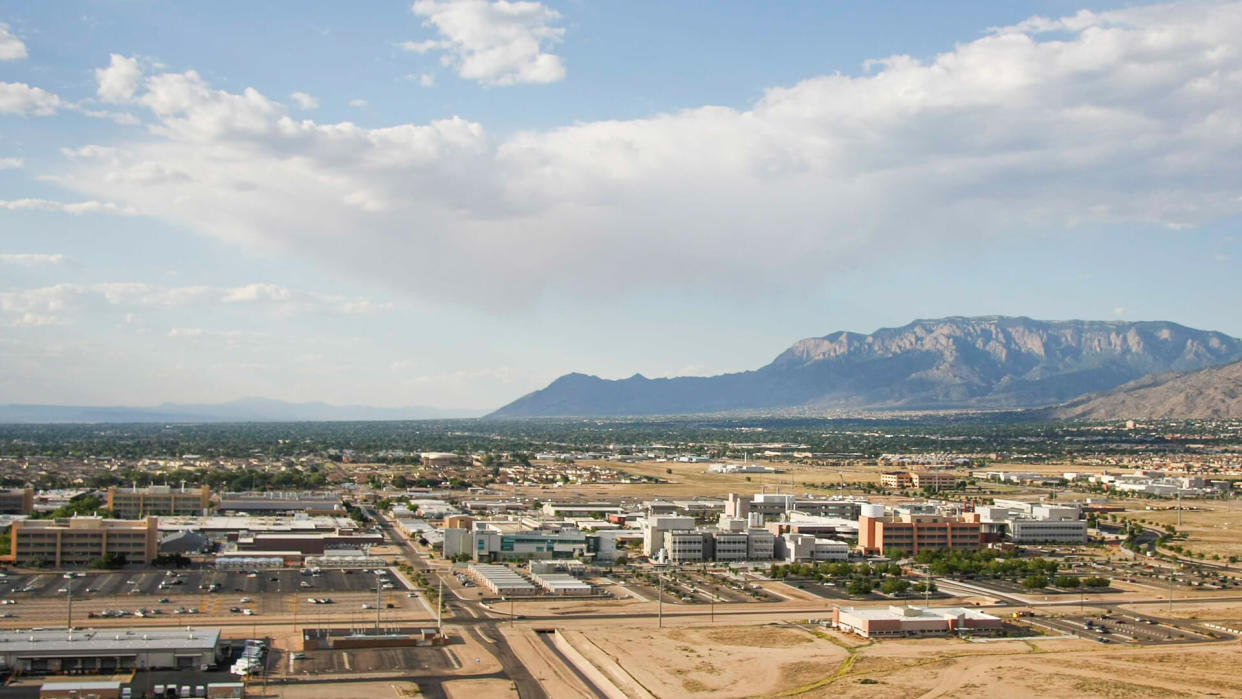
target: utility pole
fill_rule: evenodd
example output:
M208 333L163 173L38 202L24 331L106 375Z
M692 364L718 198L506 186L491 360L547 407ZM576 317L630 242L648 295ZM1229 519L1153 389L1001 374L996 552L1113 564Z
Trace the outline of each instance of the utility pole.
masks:
M1173 592L1174 574L1177 568L1174 566L1171 571L1169 577L1169 592L1168 611L1171 613L1173 609Z
M1177 493L1177 525L1179 529L1182 525L1182 509L1180 504L1181 500L1181 492L1180 487Z
M663 574L657 574L658 578L658 628L662 628L662 612L663 600L662 596L663 588Z
M72 622L72 578L66 588L67 592L68 605L67 620L67 631L69 639L72 640L72 633L73 629Z
M437 573L439 587L438 585L437 606L437 629L438 635L442 635L442 622L443 600L443 580L441 575Z
M381 607L381 577L376 573L376 602L375 606L376 612L375 630L377 635L379 635L380 629Z

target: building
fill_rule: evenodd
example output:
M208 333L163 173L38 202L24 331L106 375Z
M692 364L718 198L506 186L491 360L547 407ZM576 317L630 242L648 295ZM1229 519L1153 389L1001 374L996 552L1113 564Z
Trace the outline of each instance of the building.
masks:
M664 542L662 547L670 561L679 563L709 560L711 556L711 535L704 531L692 530L672 530L664 532Z
M76 630L68 634L64 628L14 631L0 631L0 670L25 674L81 674L93 672L109 673L133 671L141 668L187 670L206 670L216 666L221 659L220 630L216 628L181 627L177 628L92 629Z
M537 592L536 588L527 580L504 565L476 564L469 565L468 573L477 583L494 594L505 596L534 596Z
M75 517L68 519L15 521L11 529L11 548L8 560L18 565L61 568L87 565L108 555L123 556L128 562L149 564L158 553L157 518L151 517L140 520L121 520L96 517Z
M957 474L953 473L930 471L914 471L909 474L913 487L923 489L935 489L954 488L962 477Z
M1002 619L975 610L961 607L919 607L894 605L886 608L835 607L833 611L833 626L840 630L855 633L865 638L910 637L945 635L963 632L982 634L996 634L1003 630Z
M922 550L977 549L982 545L980 523L976 515L958 516L907 514L885 517L883 505L865 505L859 519L858 548L865 554L881 554L890 549L898 549L914 555Z
M776 557L790 562L807 561L822 561L829 560L844 561L849 559L850 546L847 542L821 538L808 534L786 533L776 541L778 548Z
M895 471L891 472L884 472L880 474L880 482L883 487L887 488L898 489L907 488L913 486L913 477L909 472L901 471Z
M46 681L40 686L39 699L122 699L121 688L121 681L77 680L54 679Z
M1009 539L1017 544L1087 544L1087 522L1083 520L1044 520L1016 518L1009 521Z
M470 460L466 457L455 453L445 452L424 452L419 455L423 466L434 467L446 467L465 464Z
M32 488L13 488L11 489L0 489L0 514L17 515L30 515L34 509L34 494Z
M272 492L235 492L222 494L218 508L219 512L267 515L293 515L297 514L320 515L346 515L346 510L339 495L331 493L295 491L276 491Z
M106 506L116 518L135 519L153 515L193 515L202 516L208 514L212 506L210 489L206 486L187 489L174 489L169 486L156 485L143 488L124 488L110 487L107 492Z
M643 554L649 557L654 557L664 546L664 534L668 531L693 529L697 524L693 517L662 515L648 517L643 520L641 530L643 534Z
M344 549L361 550L384 543L383 535L378 532L335 532L286 533L256 533L244 532L239 535L236 541L237 551L297 552L303 555L321 555L329 550Z
M564 529L557 531L531 530L504 532L476 524L476 528L472 533L472 556L475 561L492 561L512 559L580 558L594 552L599 540L575 529Z

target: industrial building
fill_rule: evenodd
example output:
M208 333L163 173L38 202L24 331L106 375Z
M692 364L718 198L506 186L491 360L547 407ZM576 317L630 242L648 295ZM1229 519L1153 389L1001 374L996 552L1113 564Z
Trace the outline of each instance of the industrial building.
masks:
M858 549L867 554L880 554L890 549L898 549L915 555L921 550L978 549L982 546L981 526L977 515L956 516L932 514L905 514L886 516L884 505L864 505L859 520Z
M839 630L855 633L865 638L910 637L945 635L962 632L982 634L994 634L1002 631L1003 623L1000 618L971 609L960 607L920 607L893 605L886 608L835 607L833 611L833 626Z
M241 513L267 515L293 515L301 513L311 515L345 515L346 511L340 496L332 493L292 491L280 491L278 492L234 492L222 494L217 510L224 513Z
M52 629L0 631L0 670L28 674L79 674L91 672L123 672L142 668L161 669L204 670L216 666L221 657L220 632L218 628L179 628L97 629L76 630Z
M10 532L11 546L8 560L18 565L56 567L85 566L108 555L123 556L129 563L150 563L158 553L157 518L151 517L140 520L120 520L89 516L80 516L67 519L14 521Z
M212 508L211 493L208 486L175 489L166 485L155 485L142 488L133 487L129 488L110 487L107 491L106 505L116 518L135 519L153 515L195 515L202 516L208 514Z

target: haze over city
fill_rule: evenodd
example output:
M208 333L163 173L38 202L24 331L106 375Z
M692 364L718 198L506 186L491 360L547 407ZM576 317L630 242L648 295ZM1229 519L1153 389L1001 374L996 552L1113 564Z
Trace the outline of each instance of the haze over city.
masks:
M1164 320L1241 337L1238 223L1242 6L1235 3L869 3L798 3L778 10L756 3L423 2L346 7L337 3L280 4L0 3L0 364L5 367L0 403L103 405L224 402L246 396L376 406L417 405L488 412L573 370L605 377L703 375L758 368L799 338L901 326L917 318L1000 314L1048 319Z

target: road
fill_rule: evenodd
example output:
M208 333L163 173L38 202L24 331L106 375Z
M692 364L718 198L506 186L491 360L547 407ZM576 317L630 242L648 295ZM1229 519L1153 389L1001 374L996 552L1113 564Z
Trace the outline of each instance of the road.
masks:
M503 667L504 675L515 684L519 696L523 699L546 699L547 694L516 655L500 632L496 620L476 601L457 599L445 606L456 606L469 612L473 618L455 618L454 623L464 626L473 637L491 649ZM418 571L435 574L405 537L398 532L388 519L369 507L363 510L380 526L389 542L397 546L406 560Z

